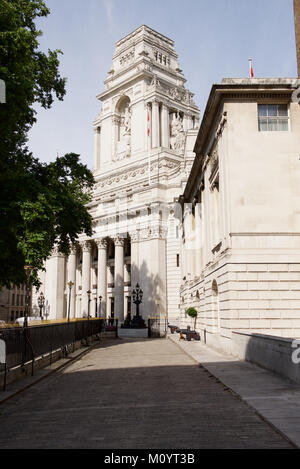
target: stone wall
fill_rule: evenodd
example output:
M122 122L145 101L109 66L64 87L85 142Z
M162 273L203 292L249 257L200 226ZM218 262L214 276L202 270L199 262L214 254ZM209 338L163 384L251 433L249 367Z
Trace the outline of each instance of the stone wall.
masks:
M233 333L232 354L242 360L248 361L286 377L300 384L300 365L291 359L294 353L297 359L299 355L291 339L280 338L275 336L270 336L255 334L248 334L235 332Z
M184 311L190 306L194 306L198 309L197 328L206 344L231 354L233 333L256 333L288 338L300 338L300 264L282 263L277 264L267 263L250 263L242 264L226 263L209 272L203 279L186 285L181 294L185 300L182 306L181 321L181 328L191 324L190 318L186 317Z

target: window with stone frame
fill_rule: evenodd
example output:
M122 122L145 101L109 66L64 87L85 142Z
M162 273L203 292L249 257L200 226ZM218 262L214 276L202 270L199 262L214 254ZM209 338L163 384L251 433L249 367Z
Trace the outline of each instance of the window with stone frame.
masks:
M258 104L258 127L259 131L289 131L289 112L287 104Z

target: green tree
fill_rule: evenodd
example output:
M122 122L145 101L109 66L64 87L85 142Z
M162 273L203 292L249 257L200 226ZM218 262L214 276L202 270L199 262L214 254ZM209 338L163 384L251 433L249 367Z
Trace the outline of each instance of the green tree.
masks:
M92 174L84 164L80 163L79 155L70 153L49 164L42 163L30 153L26 145L28 132L36 120L35 104L39 104L46 109L50 108L56 98L63 101L66 91L66 79L61 77L59 71L59 55L63 52L48 50L47 54L40 51L38 40L42 33L36 28L35 19L48 16L49 10L42 0L0 0L0 79L4 80L6 85L6 104L0 104L0 285L20 284L25 281L24 264L34 265L35 271L42 268L44 260L48 257L55 243L62 252L68 255L70 244L76 241L79 233L84 232L88 235L92 235L92 219L86 208L94 181Z
M197 310L193 307L190 307L186 310L186 314L190 317L194 319L194 331L196 327L196 322L198 314Z

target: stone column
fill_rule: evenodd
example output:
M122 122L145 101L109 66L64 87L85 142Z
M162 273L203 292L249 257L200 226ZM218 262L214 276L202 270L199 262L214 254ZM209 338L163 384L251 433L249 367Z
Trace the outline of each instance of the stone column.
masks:
M97 297L98 307L97 309L101 317L106 318L107 316L107 250L108 244L106 239L97 239L96 242L98 249L98 267L97 290ZM102 296L101 305L101 312L100 309L100 303L99 296Z
M189 130L193 128L191 112L187 112L184 114L183 125L185 131Z
M185 252L186 266L186 270L187 278L190 279L193 274L193 253L194 255L193 248L193 223L192 204L186 202L184 209L184 221L185 243Z
M100 166L100 135L101 130L99 126L97 126L94 130L94 169L97 170Z
M152 148L156 148L159 147L160 124L159 119L159 105L158 101L154 100L152 103Z
M195 206L195 260L195 272L196 276L200 276L202 269L202 231L201 208L201 204L196 201Z
M161 132L161 136L162 142L161 143L162 147L166 148L170 148L170 144L169 125L169 110L166 104L164 103L162 105L162 109Z
M118 145L119 130L120 122L120 118L117 116L113 116L112 121L112 160L114 161L116 157Z
M115 288L115 319L119 319L119 326L124 319L124 239L120 237L116 237L114 240L115 244L115 284L114 282Z
M76 269L77 265L76 258L76 246L72 246L71 251L69 255L68 262L68 274L67 283L72 282L73 282L73 286L71 290L71 296L70 293L70 289L68 285L67 286L67 314L68 316L69 303L70 305L70 318L75 318L76 316ZM70 299L69 297L70 294Z
M66 278L66 271L65 267L66 263L66 259L64 255L59 252L57 246L55 246L50 257L46 260L46 270L45 283L46 285L44 293L46 299L45 312L48 314L47 319L61 319L66 317L67 308L67 304L65 292Z
M90 282L91 278L91 257L92 247L91 242L87 241L81 244L83 253L82 262L82 316L88 316L88 296L87 291L89 291L91 286Z

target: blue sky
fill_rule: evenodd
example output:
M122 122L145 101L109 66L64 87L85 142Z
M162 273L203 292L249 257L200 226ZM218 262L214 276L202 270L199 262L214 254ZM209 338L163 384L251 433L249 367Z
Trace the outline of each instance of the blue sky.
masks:
M39 21L38 26L44 33L40 40L41 50L60 48L63 52L60 69L62 76L67 77L67 94L63 102L55 101L52 109L46 111L37 107L37 123L30 132L28 146L35 156L46 162L54 160L57 153L61 155L70 152L80 153L82 161L92 169L93 159L93 132L92 123L101 108L95 96L104 90L104 82L111 67L115 44L118 40L144 23L174 40L180 66L187 80L187 88L195 94L195 102L200 108L202 117L212 84L218 82L224 77L247 77L249 73L248 57L252 57L255 77L297 77L297 72L293 9L293 0L44 0L52 12L47 18Z

